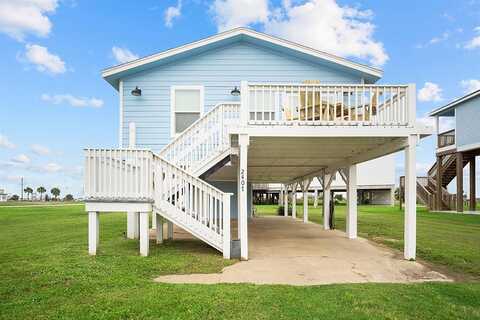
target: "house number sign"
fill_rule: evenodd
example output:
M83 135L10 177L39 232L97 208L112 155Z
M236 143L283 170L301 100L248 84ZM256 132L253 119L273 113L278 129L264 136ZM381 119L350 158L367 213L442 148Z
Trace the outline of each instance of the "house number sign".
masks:
M246 185L245 176L245 169L241 169L240 172L240 178L241 192L245 192L245 183Z

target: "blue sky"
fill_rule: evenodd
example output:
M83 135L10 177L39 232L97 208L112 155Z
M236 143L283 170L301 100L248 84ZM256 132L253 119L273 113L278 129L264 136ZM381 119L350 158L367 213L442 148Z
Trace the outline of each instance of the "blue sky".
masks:
M87 147L101 147L118 146L118 95L101 77L99 72L104 68L132 58L147 55L199 39L231 27L242 25L284 37L364 63L380 65L385 73L382 83L416 83L419 91L418 117L422 119L427 111L480 86L480 1L405 1L400 4L390 1L353 1L311 0L307 1L229 0L204 1L200 0L167 1L153 0L134 1L28 0L0 0L0 95L0 188L5 187L9 193L19 193L19 177L23 176L27 185L51 187L59 186L63 193L82 194L82 148ZM433 162L433 137L421 142L418 151L418 173L423 174ZM397 157L397 173L403 172L403 157L400 153Z

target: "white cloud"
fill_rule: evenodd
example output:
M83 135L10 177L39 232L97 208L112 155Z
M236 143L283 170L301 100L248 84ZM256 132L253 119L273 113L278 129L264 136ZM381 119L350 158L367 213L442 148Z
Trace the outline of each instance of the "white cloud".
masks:
M15 148L15 145L5 136L1 134L0 135L0 148L4 148L11 149Z
M40 169L46 172L51 173L55 173L63 170L63 168L61 165L51 162L53 163L48 163L45 165L40 167Z
M31 160L30 159L27 155L23 154L20 154L11 159L13 162L22 164L26 164L30 163Z
M467 94L475 91L480 90L480 80L474 79L470 79L468 80L462 80L460 83L461 87L464 89L464 93Z
M173 25L173 20L181 16L182 1L180 0L178 0L177 5L175 6L171 6L166 9L164 15L165 15L164 20L165 18L165 26L169 27L170 29Z
M82 97L76 97L70 94L55 94L57 95L42 94L41 99L46 102L51 102L49 103L58 104L67 103L75 107L89 107L98 108L102 107L104 103L103 100L94 97L90 98Z
M122 48L114 46L113 48L112 46L112 53L117 62L121 64L124 63L134 60L138 59L139 57L128 49L126 48Z
M27 61L35 65L37 70L41 72L48 72L54 74L58 74L66 72L65 62L57 55L50 53L47 48L39 45L33 45L27 44L26 47L25 57Z
M0 31L19 41L23 41L27 33L45 37L51 32L52 24L47 15L48 14L53 14L57 8L58 2L57 0L0 0Z
M49 155L51 152L49 148L38 144L34 144L30 146L32 147L31 148L32 152L38 155L43 155L41 156Z
M419 101L425 102L434 101L441 101L442 99L442 90L437 84L430 82L426 82L423 88L421 88L418 92L418 97Z
M471 50L473 49L480 48L480 25L478 28L477 26L474 30L478 35L474 37L465 44L464 48L467 49Z
M213 13L216 24L219 31L223 31L237 27L246 26L257 23L267 23L270 14L268 6L268 0L215 0L212 4L210 8Z
M219 31L241 26L250 26L256 24L262 25L265 32L321 50L345 57L354 57L368 60L372 64L381 66L389 59L381 42L376 41L373 37L375 26L371 21L374 13L370 10L361 10L351 7L338 5L335 0L310 0L294 6L288 1L284 1L281 7L270 7L268 0L257 1L249 0L216 0L211 7Z
M439 36L436 36L431 39L427 42L423 44L417 45L417 48L425 48L431 45L437 44L445 41L449 39L450 37L450 32L446 31Z

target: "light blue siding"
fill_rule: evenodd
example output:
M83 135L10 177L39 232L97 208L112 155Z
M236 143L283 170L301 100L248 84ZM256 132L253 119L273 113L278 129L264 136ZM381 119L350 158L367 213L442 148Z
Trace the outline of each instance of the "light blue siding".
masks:
M123 137L123 145L128 145L128 122L135 122L137 130L137 146L158 151L170 141L170 85L203 85L205 89L205 111L209 110L218 103L224 101L238 101L240 97L231 97L230 92L234 86L239 86L241 80L272 83L299 83L305 80L319 80L325 83L361 83L360 75L338 70L334 65L318 64L278 51L243 41L240 41L193 56L176 61L131 75L123 79ZM142 97L134 97L130 93L137 85L142 91Z
M455 111L456 115L456 141L457 147L468 146L466 145L476 144L480 143L480 132L479 128L480 118L480 96L478 96L469 100L456 107Z
M230 205L231 209L231 217L237 220L238 216L238 211L237 198L238 200L237 191L237 182L229 182L213 181L209 181L209 183L226 193L232 193ZM247 209L248 215L250 218L252 211L252 206L251 208L252 200L252 184L248 182L247 187Z

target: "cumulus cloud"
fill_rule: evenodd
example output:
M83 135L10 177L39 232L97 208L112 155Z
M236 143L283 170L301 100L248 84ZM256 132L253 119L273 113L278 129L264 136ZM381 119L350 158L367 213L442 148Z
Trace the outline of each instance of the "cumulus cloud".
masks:
M464 89L464 93L467 94L475 91L480 90L480 80L474 79L470 79L468 80L462 80L460 83L461 87Z
M0 134L0 148L12 149L15 148L15 145L10 141L9 140L5 135Z
M418 97L419 101L425 102L436 101L441 101L442 99L442 89L438 86L440 85L430 82L426 82L423 88L421 88L418 92Z
M89 107L98 108L102 107L104 103L103 100L94 97L90 98L82 97L76 97L70 94L58 94L52 95L46 94L42 94L41 98L43 101L51 103L56 105L66 103L74 107Z
M262 25L265 32L324 51L345 57L352 57L364 59L377 66L384 65L389 58L382 43L374 39L375 26L372 22L373 14L372 10L362 10L348 6L341 6L334 0L310 0L293 6L289 1L284 1L281 7L271 7L268 0L255 1L251 0L215 0L211 7L217 27L220 31L240 26L249 26L257 24Z
M171 6L166 9L164 14L165 26L169 27L170 29L173 25L173 20L181 16L182 1L180 0L179 0L176 6Z
M216 24L219 31L223 31L237 27L246 26L257 23L267 23L270 13L268 4L268 0L215 0L212 4L210 9L213 13Z
M48 147L38 144L34 144L30 146L32 152L37 155L45 156L50 154L51 152L51 151Z
M112 46L112 52L113 56L117 61L120 64L135 60L139 58L139 56L133 53L128 49L126 48L122 48L114 46L113 48Z
M57 0L0 0L0 32L4 33L13 38L22 42L27 34L34 34L38 36L45 37L51 32L52 24L47 14L53 14L57 8L58 2Z
M33 44L27 44L25 48L26 49L24 57L26 61L36 66L36 69L41 72L47 72L53 74L60 74L66 72L66 66L64 61L57 55L53 54L49 52L48 48L39 45Z
M475 36L465 44L464 48L467 49L471 50L475 49L480 48L480 26L478 27L477 27L473 30L478 34Z
M30 163L31 160L30 159L27 155L23 154L19 154L11 159L12 161L16 163L25 164Z

